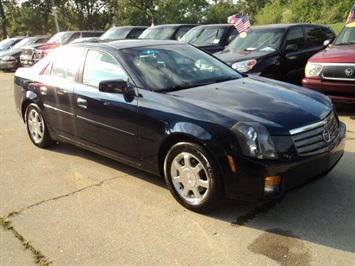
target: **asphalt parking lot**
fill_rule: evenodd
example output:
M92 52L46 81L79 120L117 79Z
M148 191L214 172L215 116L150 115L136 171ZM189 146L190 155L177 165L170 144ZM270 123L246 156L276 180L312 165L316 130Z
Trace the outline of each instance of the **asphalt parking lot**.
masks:
M13 100L13 73L0 73L0 222L0 265L198 265L354 265L355 255L355 105L337 104L340 119L347 124L347 136L346 151L341 161L327 177L309 186L289 194L281 200L264 203L247 203L228 201L219 209L207 215L201 215L186 210L174 200L162 179L87 151L65 144L59 144L47 150L37 148L30 142L24 126L16 112Z

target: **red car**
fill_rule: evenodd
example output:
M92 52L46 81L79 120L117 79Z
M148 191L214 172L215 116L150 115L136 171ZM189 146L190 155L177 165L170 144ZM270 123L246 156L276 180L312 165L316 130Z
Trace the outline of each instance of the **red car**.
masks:
M333 102L342 102L355 103L355 21L345 26L331 45L314 55L309 59L305 69L305 76L302 81L302 85L307 88L318 91L330 97Z

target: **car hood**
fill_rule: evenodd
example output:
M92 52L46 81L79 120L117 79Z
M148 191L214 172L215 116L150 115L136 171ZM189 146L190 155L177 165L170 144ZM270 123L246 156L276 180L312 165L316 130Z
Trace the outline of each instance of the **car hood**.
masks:
M355 45L332 45L327 48L319 52L312 56L309 60L309 62L316 63L355 63Z
M229 81L173 92L167 94L178 97L178 101L189 105L188 107L174 103L181 110L188 110L192 112L191 117L197 117L197 119L222 122L227 126L232 126L235 122L240 121L259 122L268 128L270 133L274 135L289 135L289 130L305 126L319 121L323 119L328 115L332 108L331 100L324 95L307 89L278 81L255 76ZM206 111L201 113L201 109Z
M227 63L232 63L236 62L241 61L252 59L258 59L270 54L270 52L250 51L224 51L216 53L215 52L214 56Z

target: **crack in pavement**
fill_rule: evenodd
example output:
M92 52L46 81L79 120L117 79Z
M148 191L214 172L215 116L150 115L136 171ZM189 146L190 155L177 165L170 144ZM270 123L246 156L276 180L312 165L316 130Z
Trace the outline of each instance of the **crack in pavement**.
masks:
M30 250L33 255L36 264L43 266L48 266L52 265L52 261L51 261L44 255L33 246L30 243L30 241L25 239L13 226L11 222L10 218L20 214L21 213L36 206L52 201L53 201L70 196L83 191L90 188L94 187L98 187L105 183L114 180L120 177L112 177L114 178L107 179L91 185L77 190L70 193L41 201L33 204L21 209L14 211L9 212L8 214L3 217L0 217L0 226L6 231L10 231L14 236L14 237L18 239L25 250ZM129 176L128 174L123 176Z

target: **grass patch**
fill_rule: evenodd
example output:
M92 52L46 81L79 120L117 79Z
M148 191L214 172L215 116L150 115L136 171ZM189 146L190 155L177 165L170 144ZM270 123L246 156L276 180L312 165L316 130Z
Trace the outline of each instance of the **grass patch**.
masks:
M37 264L43 266L49 266L53 264L41 253L42 252L36 250L30 243L29 241L25 240L21 234L12 226L11 221L5 218L0 217L0 225L3 229L3 230L12 232L13 235L18 239L25 250L30 250L34 257L36 265Z
M332 28L337 35L338 35L341 30L345 25L346 24L342 22L342 23L329 24L330 28L331 26Z

